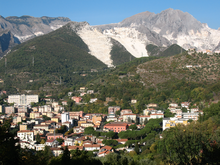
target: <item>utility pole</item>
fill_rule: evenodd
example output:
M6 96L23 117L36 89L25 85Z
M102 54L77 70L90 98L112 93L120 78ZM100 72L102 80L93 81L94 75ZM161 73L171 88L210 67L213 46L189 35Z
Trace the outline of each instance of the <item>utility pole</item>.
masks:
M61 75L60 78L60 86L62 82L61 81Z

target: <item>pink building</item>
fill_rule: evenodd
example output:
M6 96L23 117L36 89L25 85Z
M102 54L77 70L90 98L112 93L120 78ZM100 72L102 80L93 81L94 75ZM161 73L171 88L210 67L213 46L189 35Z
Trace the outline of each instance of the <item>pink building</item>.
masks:
M108 129L112 131L117 132L126 131L128 128L128 124L127 123L119 122L112 122L110 123L109 123L105 125L104 124L104 129Z
M47 133L46 136L47 136L47 140L51 140L55 138L56 140L58 138L62 138L63 140L63 134L59 133L56 133L55 135L52 133Z

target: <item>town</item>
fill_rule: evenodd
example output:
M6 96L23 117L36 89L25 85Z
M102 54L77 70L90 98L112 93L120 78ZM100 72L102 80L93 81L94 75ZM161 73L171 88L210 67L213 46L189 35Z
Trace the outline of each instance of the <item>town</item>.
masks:
M45 105L37 105L39 101L39 95L23 95L8 95L8 97L4 99L5 105L0 105L0 123L3 124L7 121L11 121L11 129L19 140L20 147L24 149L33 149L37 151L45 150L45 147L49 147L54 156L58 156L64 152L64 147L67 147L69 151L74 150L78 150L91 151L96 157L103 157L113 152L118 152L122 151L129 152L135 151L135 145L144 145L143 141L141 141L142 137L146 137L147 133L143 131L147 123L156 121L157 126L153 128L153 132L157 128L159 135L165 130L180 124L186 125L193 121L197 121L203 113L196 105L190 106L190 102L183 102L179 105L176 103L170 103L167 112L168 110L172 117L166 117L163 110L158 109L158 105L154 103L148 104L141 114L134 114L131 109L121 109L120 106L108 106L108 111L106 114L100 113L85 113L82 111L68 111L64 108L68 105L68 101L62 100L58 102L54 101L51 97L51 95L46 95L43 99ZM81 87L79 90L79 96L73 96L73 92L68 92L66 96L76 104L84 104L82 96L94 94L94 90ZM122 133L128 131L135 131L135 135L129 136ZM99 99L93 98L89 100L89 104L93 104ZM129 103L135 104L138 100L132 99ZM139 147L136 152L142 152ZM2 91L2 95L6 93L6 91ZM160 138L164 138L161 135Z

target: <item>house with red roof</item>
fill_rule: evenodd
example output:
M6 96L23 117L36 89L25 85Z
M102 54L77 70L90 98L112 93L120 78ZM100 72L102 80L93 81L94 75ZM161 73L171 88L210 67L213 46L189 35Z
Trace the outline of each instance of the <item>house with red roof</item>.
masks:
M104 129L107 129L111 131L117 132L126 131L128 128L128 124L127 123L119 122L111 122L109 123L105 125L104 124Z
M109 154L113 152L114 152L113 148L109 146L105 146L101 148L101 150L100 148L98 153L97 156L100 157L104 157L104 156Z

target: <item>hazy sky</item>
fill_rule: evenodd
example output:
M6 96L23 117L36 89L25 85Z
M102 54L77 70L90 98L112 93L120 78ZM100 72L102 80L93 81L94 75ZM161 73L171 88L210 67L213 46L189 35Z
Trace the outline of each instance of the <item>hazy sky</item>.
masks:
M141 12L148 11L158 13L169 8L178 9L184 12L187 12L194 16L196 19L203 23L207 23L209 27L216 29L220 28L220 18L219 20L220 12L220 0L109 0L111 1L105 0L0 0L0 13L3 17L12 16L17 16L28 15L36 17L47 16L52 17L56 17L61 16L70 18L73 21L81 22L82 21L87 21L91 25L98 25L103 24L116 23L121 21L126 18Z

